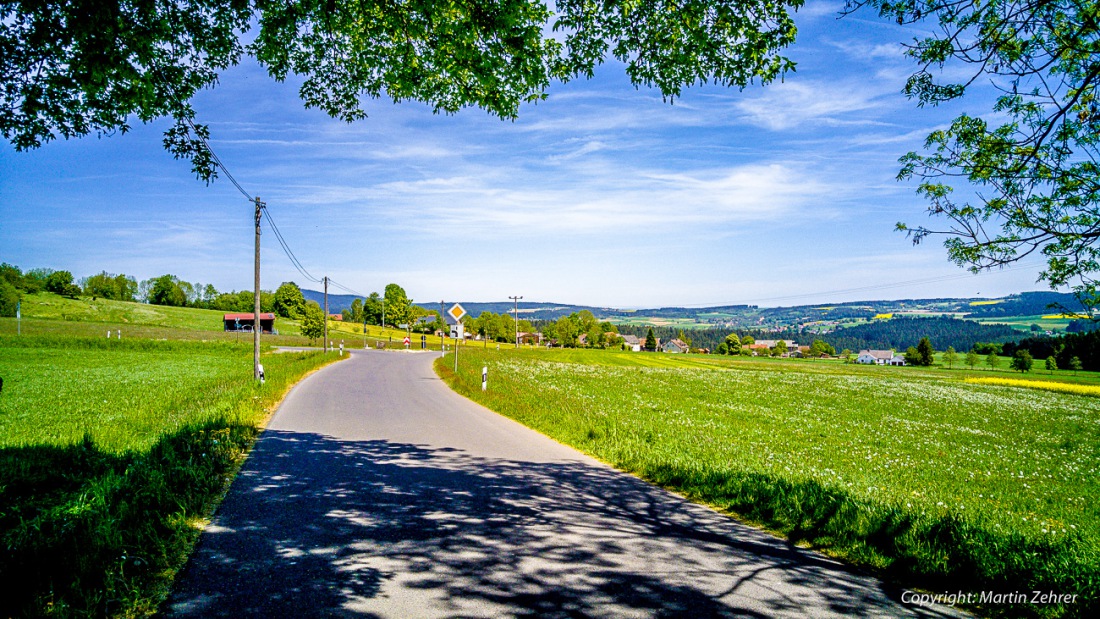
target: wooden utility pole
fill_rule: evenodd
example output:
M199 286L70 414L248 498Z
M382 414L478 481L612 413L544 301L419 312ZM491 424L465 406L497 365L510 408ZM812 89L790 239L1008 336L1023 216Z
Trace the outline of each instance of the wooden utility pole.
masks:
M328 323L329 318L328 299L328 276L323 277L324 283L324 351L326 354L329 350Z
M524 297L522 296L509 296L509 298L515 302L514 320L515 328L515 346L518 350L519 346L518 325L518 301Z
M262 328L262 322L260 316L261 305L260 298L260 252L261 222L261 211L263 207L260 197L255 197L255 246L254 251L255 255L254 266L254 322L253 326L254 338L254 379L259 381L261 377L260 364L260 339Z

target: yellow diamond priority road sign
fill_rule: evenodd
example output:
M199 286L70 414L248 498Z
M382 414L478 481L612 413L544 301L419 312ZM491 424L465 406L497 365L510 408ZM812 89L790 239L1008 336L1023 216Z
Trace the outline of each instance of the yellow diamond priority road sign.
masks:
M466 311L460 304L456 303L447 311L448 315L454 323L459 323L467 313Z

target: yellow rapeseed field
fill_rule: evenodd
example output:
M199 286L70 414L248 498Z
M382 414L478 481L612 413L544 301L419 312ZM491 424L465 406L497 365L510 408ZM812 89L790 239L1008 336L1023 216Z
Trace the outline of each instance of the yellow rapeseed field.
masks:
M1100 396L1100 386L1074 384L1059 382L989 377L991 378L967 378L965 382L970 383L1030 388L1081 395Z

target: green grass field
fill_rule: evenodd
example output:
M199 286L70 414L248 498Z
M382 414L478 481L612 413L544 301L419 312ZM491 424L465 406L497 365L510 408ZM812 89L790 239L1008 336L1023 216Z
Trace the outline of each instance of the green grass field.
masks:
M962 378L984 373L912 368L864 367L828 362L717 359L713 357L583 351L489 354L473 350L460 360L459 376L452 375L449 356L436 369L463 394L548 435L622 468L758 523L799 542L840 555L908 585L938 590L1030 590L1039 588L1083 595L1087 601L1070 606L987 608L981 612L1011 616L1093 616L1100 591L1100 508L1094 499L1100 492L1100 399L1024 388L968 384ZM489 367L489 393L480 392L480 367Z
M1044 318L1044 315L1033 315L1029 316L995 317L985 317L974 319L978 322L984 324L1000 324L1009 326L1019 331L1026 333L1032 333L1031 329L1031 325L1036 324L1044 331L1048 330L1053 331L1063 332L1072 320L1068 318ZM1056 313L1053 309L1048 314Z
M289 387L306 373L336 358L315 353L264 354L267 383L261 387L252 380L251 348L233 343L172 340L84 338L68 335L0 336L0 376L5 380L0 395L0 537L5 552L0 554L0 580L6 593L0 597L0 616L53 616L58 617L147 616L153 614L197 538L202 519L207 516L257 435L264 420ZM165 325L163 335L193 333ZM87 324L56 319L58 324Z
M49 293L23 295L21 325L13 318L0 318L0 335L13 335L20 331L25 335L64 335L84 337L105 337L108 329L115 335L121 329L123 338L182 339L251 342L251 333L225 333L222 318L225 311L161 306L140 303L83 297L72 299ZM276 345L302 345L308 341L300 335L300 324L296 321L279 317L276 322L277 336L264 336L265 343Z

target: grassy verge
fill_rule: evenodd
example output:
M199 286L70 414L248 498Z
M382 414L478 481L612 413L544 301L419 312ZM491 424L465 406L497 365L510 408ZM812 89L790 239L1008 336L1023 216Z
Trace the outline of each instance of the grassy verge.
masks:
M804 544L847 558L908 586L941 591L1052 592L1078 595L1076 603L1048 605L988 605L977 610L995 616L1092 617L1100 611L1100 508L1093 499L1100 491L1100 414L1092 397L961 382L961 373L803 363L714 364L708 359L662 355L624 355L594 352L491 354L470 350L454 375L449 356L436 369L458 392L561 441L650 480L733 513ZM480 391L481 366L489 367L490 391Z
M311 353L271 354L263 358L268 381L262 388L251 381L251 351L229 343L48 337L0 339L0 376L5 380L0 399L0 558L0 616L146 616L154 613L198 536L199 528L257 435L269 411L301 376L335 358Z

